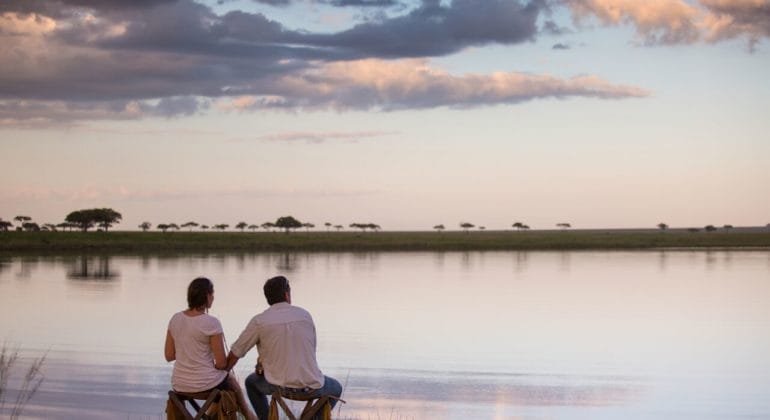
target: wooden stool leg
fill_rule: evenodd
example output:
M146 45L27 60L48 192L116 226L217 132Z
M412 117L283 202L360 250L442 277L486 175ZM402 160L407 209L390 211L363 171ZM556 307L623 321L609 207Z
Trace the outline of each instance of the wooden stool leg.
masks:
M216 389L212 391L207 399L201 407L197 409L197 414L193 420L200 420L205 415L208 409L217 399L219 395L219 391L220 390Z
M190 414L185 406L184 402L178 398L177 394L173 391L169 391L168 395L173 404L184 417L188 420L193 420L193 418Z

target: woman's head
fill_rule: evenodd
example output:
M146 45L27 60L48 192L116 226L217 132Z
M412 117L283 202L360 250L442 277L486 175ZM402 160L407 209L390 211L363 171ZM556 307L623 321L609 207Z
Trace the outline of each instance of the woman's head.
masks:
M210 307L211 301L209 296L213 297L214 290L213 283L208 278L202 277L198 277L192 281L188 287L187 298L189 309L206 309Z

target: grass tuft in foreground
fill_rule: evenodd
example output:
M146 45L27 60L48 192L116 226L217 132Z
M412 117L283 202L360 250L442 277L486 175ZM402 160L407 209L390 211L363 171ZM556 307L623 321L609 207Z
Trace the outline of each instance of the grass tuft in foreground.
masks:
M27 404L38 390L44 379L41 370L47 355L45 355L33 360L31 364L23 378L14 403L10 410L9 419L19 419ZM15 365L18 361L18 350L9 351L7 345L3 344L0 354L0 413L4 412L6 399L9 391L8 382Z

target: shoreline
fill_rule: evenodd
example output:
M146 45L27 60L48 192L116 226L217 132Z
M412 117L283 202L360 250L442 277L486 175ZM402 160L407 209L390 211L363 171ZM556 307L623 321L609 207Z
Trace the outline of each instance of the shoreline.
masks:
M729 232L689 232L683 229L663 232L656 230L619 230L515 231L432 232L428 231L396 232L294 232L287 234L280 232L147 232L125 231L99 232L0 232L0 254L55 253L142 253L177 252L355 252L388 251L416 252L421 251L502 251L631 250L755 250L770 249L770 230L763 228L737 228Z

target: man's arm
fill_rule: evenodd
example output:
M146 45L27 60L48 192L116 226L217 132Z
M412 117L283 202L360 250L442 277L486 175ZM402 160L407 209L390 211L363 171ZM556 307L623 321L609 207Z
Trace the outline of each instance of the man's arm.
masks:
M230 351L227 357L227 362L226 366L224 370L230 371L237 363L239 359L239 357L235 355L232 351Z

